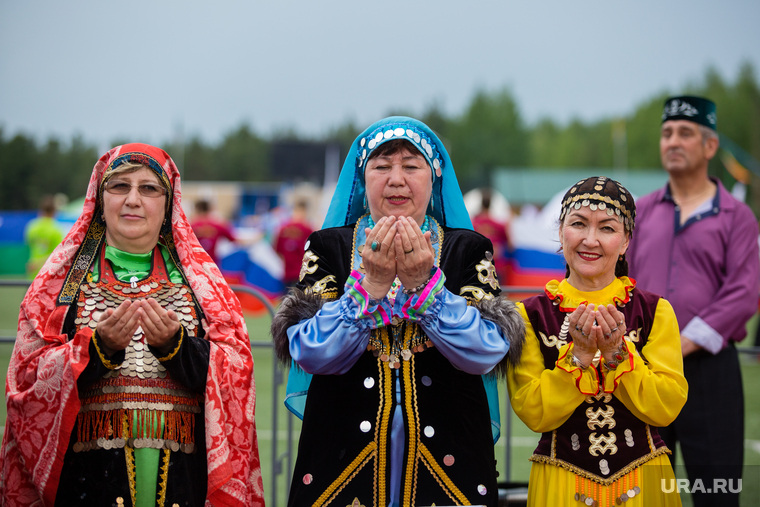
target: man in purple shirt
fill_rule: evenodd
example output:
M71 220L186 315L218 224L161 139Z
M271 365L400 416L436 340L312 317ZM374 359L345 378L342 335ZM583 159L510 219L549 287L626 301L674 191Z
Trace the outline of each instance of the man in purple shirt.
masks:
M659 432L672 451L679 442L693 494L694 506L738 506L744 442L744 405L740 367L735 343L745 338L747 321L757 312L760 289L760 263L758 255L758 222L749 207L735 199L718 180L708 176L708 164L719 148L715 104L705 98L686 96L667 99L663 113L660 140L661 161L670 178L665 187L637 200L637 227L629 251L630 272L639 287L658 293L673 304L680 327L685 376L689 384L688 400L676 421Z

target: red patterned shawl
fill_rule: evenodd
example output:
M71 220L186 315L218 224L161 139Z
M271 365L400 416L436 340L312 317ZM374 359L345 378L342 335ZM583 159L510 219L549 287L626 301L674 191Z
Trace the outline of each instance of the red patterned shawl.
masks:
M70 342L61 330L68 306L56 304L69 273L90 268L79 253L84 240L92 237L101 212L97 202L98 190L106 170L117 160L147 155L160 175L173 188L171 227L164 239L172 243L170 250L182 269L208 321L206 337L211 343L205 394L205 417L208 478L207 505L264 505L263 490L254 417L255 393L253 362L247 330L239 302L214 263L200 245L181 207L181 189L179 172L171 158L162 150L145 144L128 144L110 149L95 165L88 187L83 213L62 242L55 250L32 283L21 305L16 342L11 359L6 382L7 418L0 456L0 502L4 505L53 505L65 454L80 405L76 381L88 362L91 331L82 329Z

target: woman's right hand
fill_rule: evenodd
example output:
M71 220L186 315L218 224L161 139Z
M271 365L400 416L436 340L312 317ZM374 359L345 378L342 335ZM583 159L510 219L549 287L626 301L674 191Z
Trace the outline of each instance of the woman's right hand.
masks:
M597 339L596 336L599 332L595 332L599 326L595 326L596 313L594 304L587 305L581 304L570 315L568 321L570 328L570 334L573 340L574 348L573 354L584 365L589 367L598 349Z
M125 349L129 344L134 334L139 326L139 314L138 312L140 305L134 303L130 300L125 300L115 309L108 308L101 315L96 328L96 331L101 342L102 348L104 353L110 356L117 352Z
M367 238L361 253L366 276L362 282L362 286L370 295L374 299L382 299L388 292L396 276L396 251L394 240L396 233L396 217L392 216L379 218L373 229L365 229ZM371 245L376 242L379 249L373 251Z

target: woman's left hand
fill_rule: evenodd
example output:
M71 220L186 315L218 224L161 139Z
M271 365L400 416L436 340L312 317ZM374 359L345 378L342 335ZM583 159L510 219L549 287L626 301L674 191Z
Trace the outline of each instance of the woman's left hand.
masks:
M432 245L430 230L423 234L418 224L411 217L397 217L397 232L394 239L396 259L397 276L404 287L408 289L420 286L429 279L431 270L434 265L434 249Z
M606 360L611 360L614 353L618 351L623 343L623 339L626 332L626 328L624 316L613 304L605 305L600 305L597 309L597 316L596 321L601 332L597 340L598 346L600 351Z
M158 302L152 298L139 301L141 314L140 321L147 343L151 346L157 348L162 354L168 354L175 345L173 339L179 330L181 325L177 314L172 310L166 310L160 306Z

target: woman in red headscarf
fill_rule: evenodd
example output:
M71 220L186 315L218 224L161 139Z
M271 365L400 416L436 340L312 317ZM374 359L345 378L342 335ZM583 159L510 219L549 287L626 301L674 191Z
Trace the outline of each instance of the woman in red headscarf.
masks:
M254 417L255 389L249 338L238 300L196 238L181 207L180 177L176 165L164 151L145 144L128 144L110 149L95 165L88 188L83 213L33 281L21 305L17 337L6 381L7 417L0 458L2 462L0 489L3 505L251 505L264 504Z

